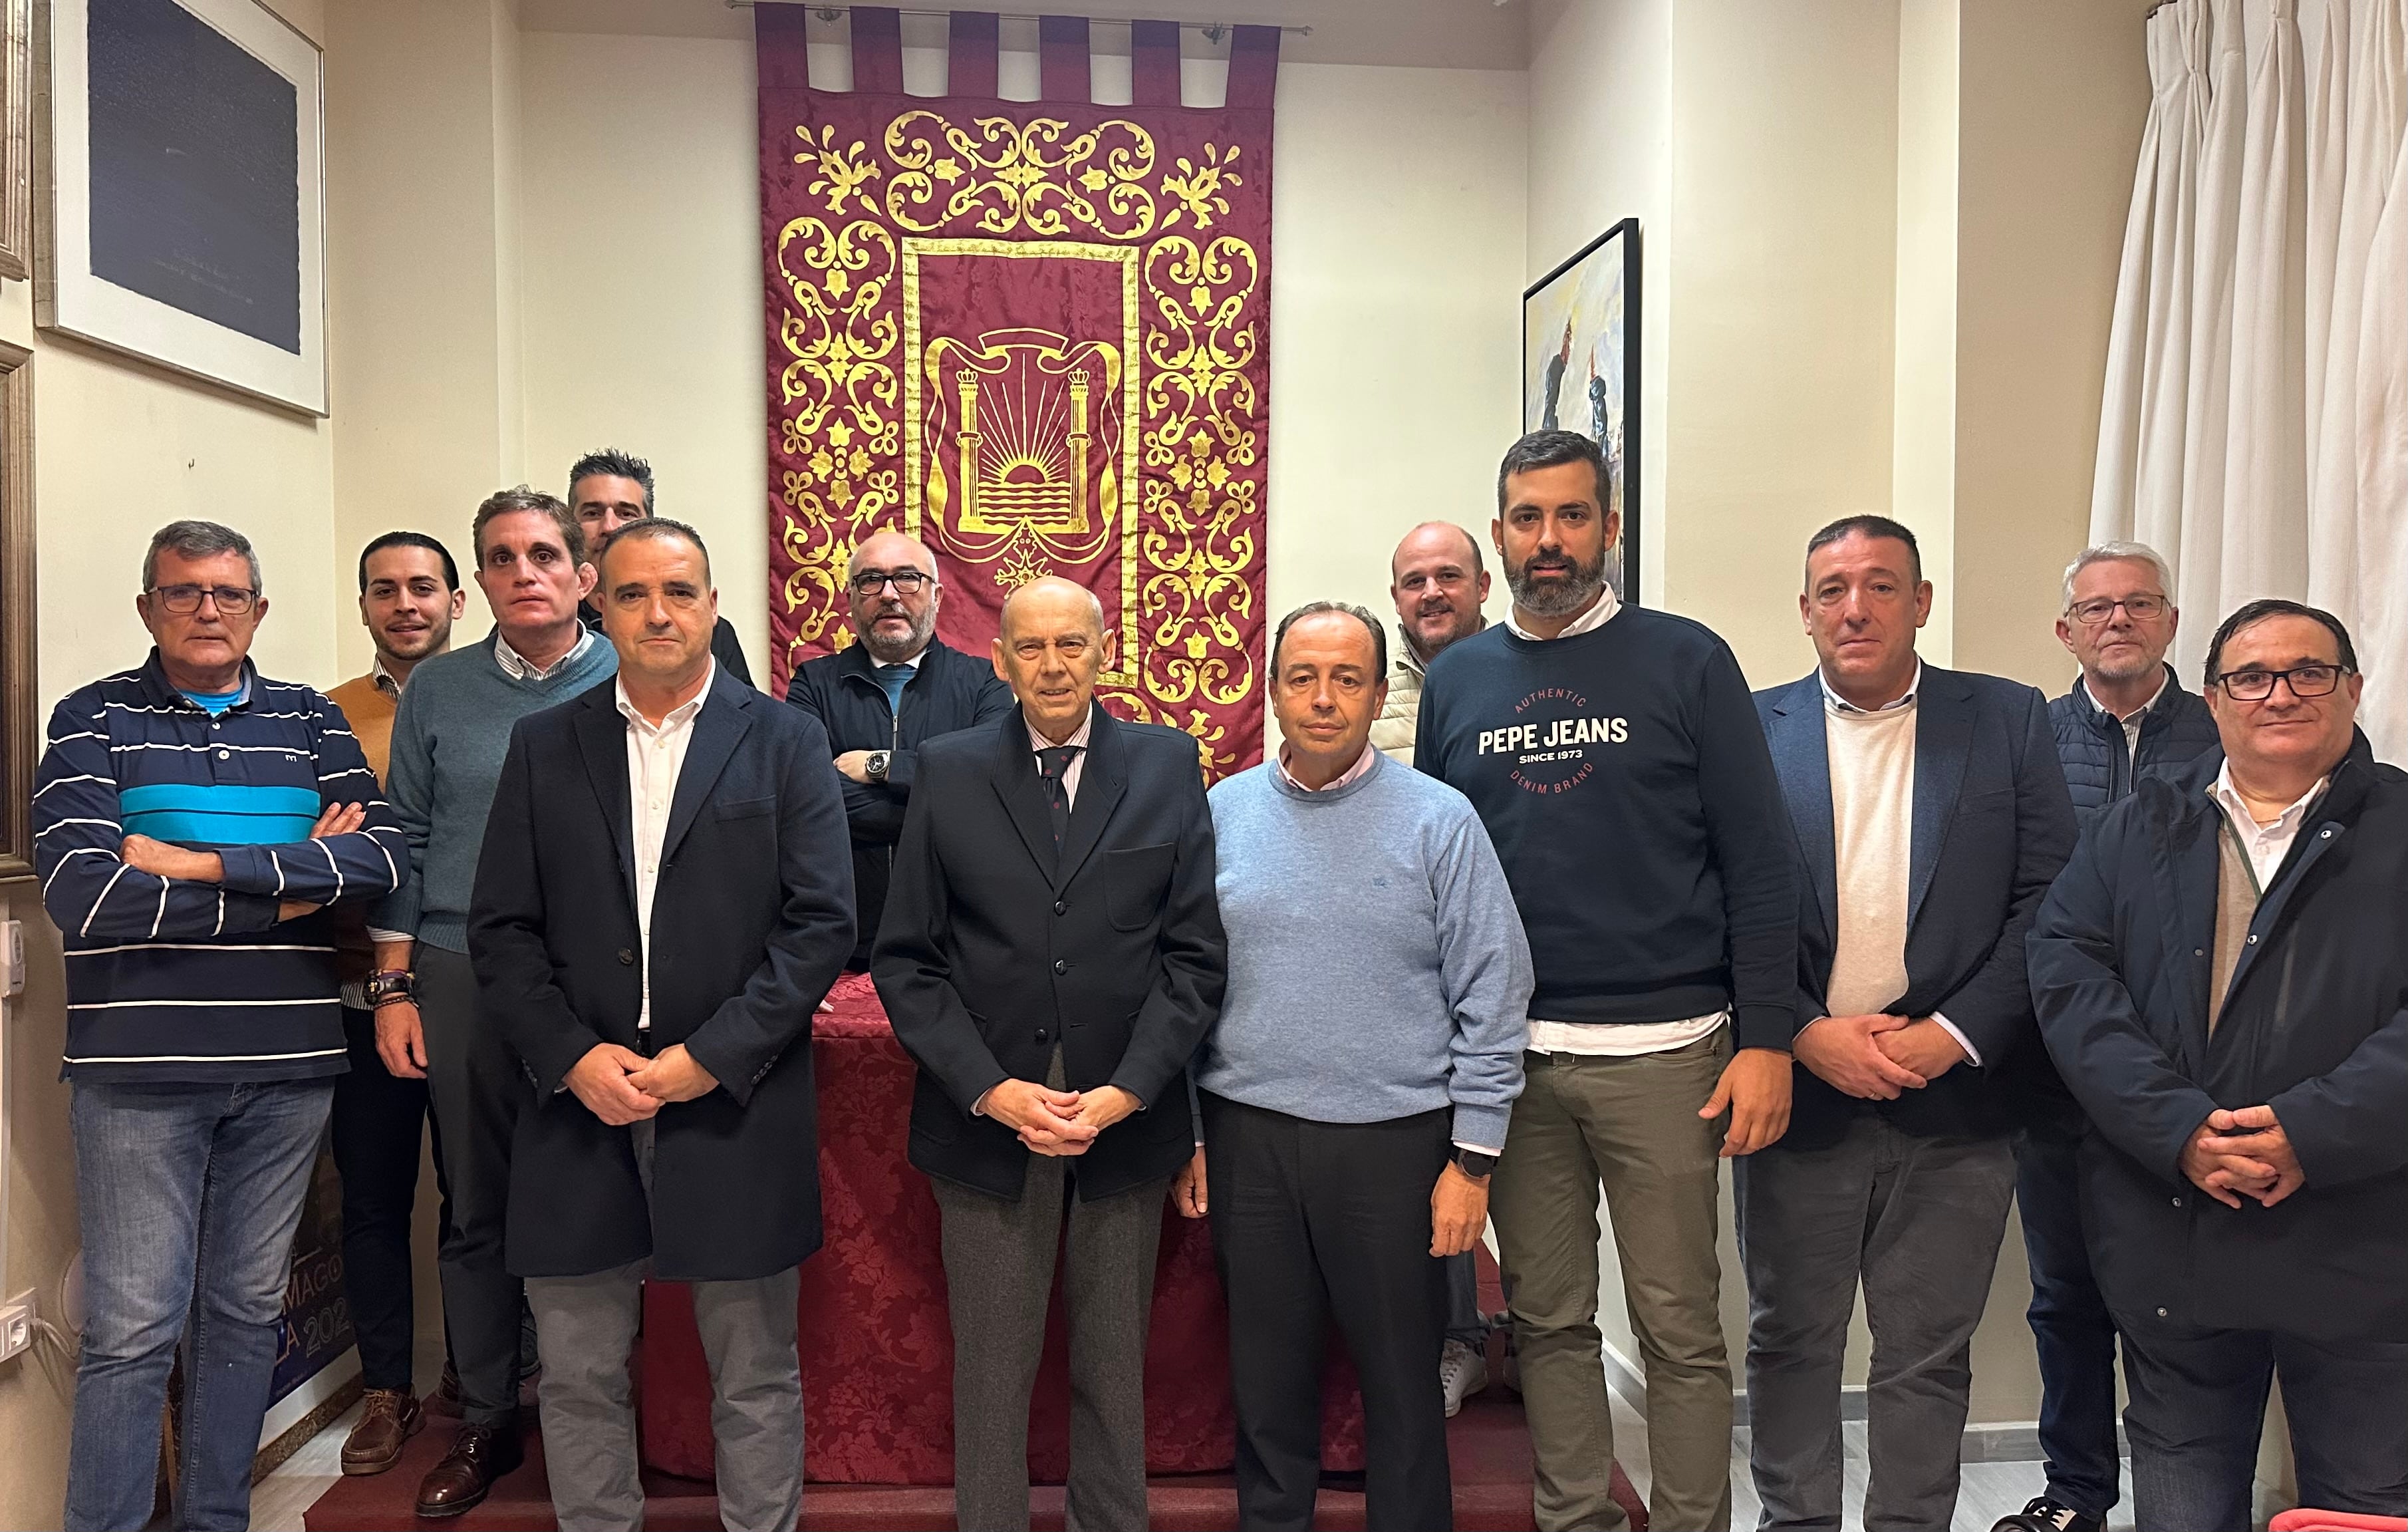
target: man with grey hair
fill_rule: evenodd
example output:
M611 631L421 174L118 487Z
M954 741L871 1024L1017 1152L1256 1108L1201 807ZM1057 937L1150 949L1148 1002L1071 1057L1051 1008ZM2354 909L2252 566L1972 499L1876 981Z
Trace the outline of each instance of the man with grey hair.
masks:
M88 1308L78 1370L63 1525L76 1529L140 1527L151 1515L161 1417L170 1368L187 1338L182 1448L172 1495L177 1526L247 1525L252 1464L277 1360L277 1333L295 1227L346 1052L334 924L323 906L388 894L408 866L408 845L341 712L312 687L263 678L248 655L268 607L255 554L242 534L210 522L179 521L151 538L136 610L155 642L146 662L70 693L54 711L32 802L35 859L46 908L62 933L68 1003L65 1051Z
M2077 1156L2086 1117L2044 1049L2027 1048L2011 1057L2006 1071L2025 1106L2014 1143L2018 1203L2033 1290L2028 1313L2043 1388L2038 1435L2047 1471L2047 1490L2001 1527L2086 1532L2100 1525L2118 1498L2114 1325L2094 1277L2079 1209ZM2153 547L2134 542L2109 542L2084 550L2067 568L2056 633L2081 667L2070 690L2048 704L2055 744L2078 818L2086 826L2132 792L2137 779L2149 773L2178 771L2219 745L2206 701L2185 688L2165 658L2179 628L2170 569Z
M928 738L993 722L1012 709L1012 694L990 664L948 646L935 636L942 594L932 552L918 540L890 529L874 532L855 546L848 564L848 594L856 643L796 666L785 700L821 722L835 753L852 836L857 904L856 945L847 968L866 972L886 900L891 863L916 779L919 746Z

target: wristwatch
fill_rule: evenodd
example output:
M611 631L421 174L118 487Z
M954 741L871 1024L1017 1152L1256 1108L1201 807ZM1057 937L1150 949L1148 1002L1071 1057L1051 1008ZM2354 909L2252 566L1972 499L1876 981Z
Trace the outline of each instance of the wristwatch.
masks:
M870 782L884 783L887 779L892 752L884 750L868 752L864 767L865 774Z
M1468 1177L1476 1180L1485 1178L1494 1171L1498 1156L1456 1146L1451 1155L1452 1163Z
M408 970L390 970L377 973L369 976L366 984L366 996L371 1009L379 1008L387 1004L415 1000L414 973Z

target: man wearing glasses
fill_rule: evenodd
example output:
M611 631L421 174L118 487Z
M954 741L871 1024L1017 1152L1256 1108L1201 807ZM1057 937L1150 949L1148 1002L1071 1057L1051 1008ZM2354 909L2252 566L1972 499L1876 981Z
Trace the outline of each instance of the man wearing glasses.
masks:
M2143 1531L2252 1525L2252 1481L2271 1379L2280 1376L2302 1502L2332 1510L2392 1515L2408 1496L2408 774L2375 760L2354 723L2363 684L2349 634L2330 614L2286 600L2252 601L2226 619L2210 646L2204 679L2224 757L2149 777L2095 821L2042 905L2027 946L2034 1004L2048 1048L2093 1124L2081 1163L2092 1258L2123 1345L2137 1527Z
M964 655L934 637L941 594L932 553L916 539L887 529L872 534L854 548L848 565L849 600L855 643L835 654L810 659L796 668L785 700L819 720L827 734L840 776L853 850L857 939L847 971L866 972L887 895L891 863L912 790L920 744L936 736L985 724L1012 710L1013 695L987 660Z
M178 1526L244 1526L249 1513L251 1469L277 1360L279 1323L295 1228L346 1051L334 922L324 906L389 894L409 868L408 844L340 711L311 687L265 678L248 656L268 605L253 547L238 531L210 522L176 521L150 539L136 609L155 643L146 662L72 692L54 712L31 807L44 905L62 933L69 1006L63 1074L68 1079L88 1313L81 1339L63 1524L69 1528L137 1527L150 1519L167 1375L185 1345L183 1426L170 1519Z
M2025 1113L2015 1139L2016 1193L2032 1286L2028 1316L2043 1386L2038 1434L2047 1473L2046 1492L2000 1525L2010 1531L2095 1532L2118 1499L2114 1327L2092 1273L2080 1216L2076 1159L2085 1116L2042 1048L2012 1055L2006 1067ZM2139 542L2107 542L2085 550L2067 569L2057 634L2081 666L2074 685L2048 706L2052 731L2078 820L2086 825L2130 791L2142 773L2179 768L2217 748L2215 727L2204 700L2184 688L2164 658L2179 628L2170 571L2157 552Z

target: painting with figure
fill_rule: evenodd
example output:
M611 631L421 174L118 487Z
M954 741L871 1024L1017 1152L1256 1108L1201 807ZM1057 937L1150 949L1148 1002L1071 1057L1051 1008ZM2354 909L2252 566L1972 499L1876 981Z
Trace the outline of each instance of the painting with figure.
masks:
M1563 429L1577 432L1600 444L1611 471L1613 507L1622 513L1622 540L1606 571L1621 599L1637 601L1639 520L1636 504L1638 426L1639 229L1636 220L1624 220L1532 284L1524 295L1523 427L1526 431Z

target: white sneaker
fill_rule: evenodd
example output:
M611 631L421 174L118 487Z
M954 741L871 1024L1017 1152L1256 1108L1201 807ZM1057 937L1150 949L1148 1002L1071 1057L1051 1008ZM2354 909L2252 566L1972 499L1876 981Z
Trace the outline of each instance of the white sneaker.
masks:
M1444 1344L1441 1356L1440 1374L1446 1417L1453 1418L1457 1414L1465 1399L1485 1388L1488 1381L1488 1371L1484 1357L1481 1351L1463 1341L1449 1338Z

